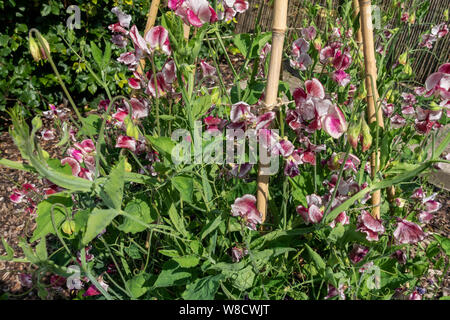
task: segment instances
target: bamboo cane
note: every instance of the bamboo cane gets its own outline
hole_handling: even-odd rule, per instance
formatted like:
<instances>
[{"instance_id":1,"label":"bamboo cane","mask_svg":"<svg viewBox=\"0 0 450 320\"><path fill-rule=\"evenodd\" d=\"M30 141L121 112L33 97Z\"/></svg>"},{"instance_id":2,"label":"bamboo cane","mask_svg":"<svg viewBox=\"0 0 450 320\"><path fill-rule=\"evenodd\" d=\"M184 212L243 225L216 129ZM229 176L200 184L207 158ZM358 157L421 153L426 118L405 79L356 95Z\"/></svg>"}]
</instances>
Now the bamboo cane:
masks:
<instances>
[{"instance_id":1,"label":"bamboo cane","mask_svg":"<svg viewBox=\"0 0 450 320\"><path fill-rule=\"evenodd\" d=\"M278 92L282 55L285 34L287 27L287 20L288 0L275 0L273 13L272 34L272 45L270 62L267 80L267 85L265 93L265 105L267 109L276 104ZM267 209L268 191L269 175L263 173L262 170L265 166L260 162L257 181L257 209L262 215L262 221L264 222L266 218Z\"/></svg>"},{"instance_id":2,"label":"bamboo cane","mask_svg":"<svg viewBox=\"0 0 450 320\"><path fill-rule=\"evenodd\" d=\"M147 17L146 26L144 31L144 35L154 26L159 8L160 0L152 0ZM137 71L139 74L143 74L144 69L145 65L145 58L141 58L138 66Z\"/></svg>"},{"instance_id":3,"label":"bamboo cane","mask_svg":"<svg viewBox=\"0 0 450 320\"><path fill-rule=\"evenodd\" d=\"M373 31L371 11L371 1L363 0L359 0L363 46L365 70L366 75L365 79L367 95L367 117L369 123L377 122L379 127L384 128L382 112L381 108L376 109L376 103L379 97L376 84L377 74L375 55L373 36ZM381 191L379 189L373 193L371 198L373 207L371 215L379 219L380 215ZM379 169L379 160L380 154L378 149L371 156L371 172L372 178L375 176Z\"/></svg>"},{"instance_id":4,"label":"bamboo cane","mask_svg":"<svg viewBox=\"0 0 450 320\"><path fill-rule=\"evenodd\" d=\"M360 28L356 31L356 43L357 43L359 48L359 52L362 52L363 50L362 36L361 27L361 18L359 17L360 24ZM360 14L359 1L360 0L353 0L353 8L355 19Z\"/></svg>"}]
</instances>

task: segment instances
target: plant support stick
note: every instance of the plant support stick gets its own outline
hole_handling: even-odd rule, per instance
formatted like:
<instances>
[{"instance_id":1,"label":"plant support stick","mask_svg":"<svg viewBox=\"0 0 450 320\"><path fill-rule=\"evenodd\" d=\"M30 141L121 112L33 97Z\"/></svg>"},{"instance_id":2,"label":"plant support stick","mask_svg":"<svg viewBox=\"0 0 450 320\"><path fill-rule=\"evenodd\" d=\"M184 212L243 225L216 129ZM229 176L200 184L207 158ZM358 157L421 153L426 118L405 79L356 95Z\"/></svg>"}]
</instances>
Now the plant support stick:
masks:
<instances>
[{"instance_id":1,"label":"plant support stick","mask_svg":"<svg viewBox=\"0 0 450 320\"><path fill-rule=\"evenodd\" d=\"M269 108L269 109L275 105L277 101L279 80L285 32L287 28L286 24L287 18L288 0L275 0L273 15L272 34L272 48L267 81L267 85L265 93L265 108ZM268 194L268 189L269 175L261 170L264 168L268 169L268 165L260 164L259 167L257 183L257 209L262 215L262 221L264 222L266 218Z\"/></svg>"},{"instance_id":2,"label":"plant support stick","mask_svg":"<svg viewBox=\"0 0 450 320\"><path fill-rule=\"evenodd\" d=\"M377 74L373 35L373 29L371 11L371 2L366 0L359 0L361 28L362 34L365 71L365 79L367 94L366 98L367 102L367 117L369 123L377 122L377 125L382 128L384 127L381 108L376 109L376 105L379 97L376 84ZM381 190L376 190L371 197L373 207L372 212L372 216L380 219ZM379 169L379 150L377 149L371 154L371 172L372 178L374 178Z\"/></svg>"},{"instance_id":3,"label":"plant support stick","mask_svg":"<svg viewBox=\"0 0 450 320\"><path fill-rule=\"evenodd\" d=\"M152 0L149 11L147 16L147 20L146 25L144 32L144 35L154 26L159 8L160 0ZM138 73L143 74L143 70L145 66L145 58L141 58L137 70Z\"/></svg>"}]
</instances>

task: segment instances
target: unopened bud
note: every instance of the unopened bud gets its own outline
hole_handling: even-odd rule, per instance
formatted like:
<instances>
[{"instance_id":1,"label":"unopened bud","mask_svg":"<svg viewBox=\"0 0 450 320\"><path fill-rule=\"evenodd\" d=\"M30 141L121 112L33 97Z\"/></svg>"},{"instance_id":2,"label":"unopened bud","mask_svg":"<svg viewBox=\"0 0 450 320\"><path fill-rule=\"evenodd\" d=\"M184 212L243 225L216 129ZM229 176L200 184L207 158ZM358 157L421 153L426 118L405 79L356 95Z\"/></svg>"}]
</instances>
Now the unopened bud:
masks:
<instances>
[{"instance_id":1,"label":"unopened bud","mask_svg":"<svg viewBox=\"0 0 450 320\"><path fill-rule=\"evenodd\" d=\"M30 51L32 55L34 60L37 62L41 60L47 60L48 58L46 52L46 50L42 46L39 41L37 41L32 37L30 35L29 40ZM48 52L50 52L50 48L48 43L46 39L43 37L41 38Z\"/></svg>"},{"instance_id":2,"label":"unopened bud","mask_svg":"<svg viewBox=\"0 0 450 320\"><path fill-rule=\"evenodd\" d=\"M355 151L357 148L358 142L361 130L361 121L356 122L358 123L354 123L348 128L347 133L347 135L348 141Z\"/></svg>"},{"instance_id":3,"label":"unopened bud","mask_svg":"<svg viewBox=\"0 0 450 320\"><path fill-rule=\"evenodd\" d=\"M75 221L71 220L66 220L62 225L62 229L64 233L71 235L74 231L75 233L75 225L76 227Z\"/></svg>"},{"instance_id":4,"label":"unopened bud","mask_svg":"<svg viewBox=\"0 0 450 320\"><path fill-rule=\"evenodd\" d=\"M398 59L399 64L405 65L407 61L407 52L405 52L401 54Z\"/></svg>"},{"instance_id":5,"label":"unopened bud","mask_svg":"<svg viewBox=\"0 0 450 320\"><path fill-rule=\"evenodd\" d=\"M372 136L370 132L370 128L364 118L363 118L361 127L362 135L362 151L364 152L371 148L372 142Z\"/></svg>"}]
</instances>

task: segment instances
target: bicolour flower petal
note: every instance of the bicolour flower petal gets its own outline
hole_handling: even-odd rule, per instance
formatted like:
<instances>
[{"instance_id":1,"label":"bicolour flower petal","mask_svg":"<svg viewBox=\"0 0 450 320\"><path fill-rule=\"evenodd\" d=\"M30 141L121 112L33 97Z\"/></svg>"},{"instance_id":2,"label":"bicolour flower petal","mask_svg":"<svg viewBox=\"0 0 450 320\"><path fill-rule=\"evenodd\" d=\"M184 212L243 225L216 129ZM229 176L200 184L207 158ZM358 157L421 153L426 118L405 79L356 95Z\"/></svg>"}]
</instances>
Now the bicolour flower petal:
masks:
<instances>
[{"instance_id":1,"label":"bicolour flower petal","mask_svg":"<svg viewBox=\"0 0 450 320\"><path fill-rule=\"evenodd\" d=\"M347 125L344 114L342 112L337 106L333 106L335 107L330 108L328 113L321 119L322 125L323 130L331 136L336 139L340 137L344 133L345 133L347 129Z\"/></svg>"},{"instance_id":2,"label":"bicolour flower petal","mask_svg":"<svg viewBox=\"0 0 450 320\"><path fill-rule=\"evenodd\" d=\"M324 99L325 97L325 92L323 86L318 79L314 78L311 80L309 80L305 81L305 86L307 94L313 97L319 98L320 99Z\"/></svg>"},{"instance_id":3,"label":"bicolour flower petal","mask_svg":"<svg viewBox=\"0 0 450 320\"><path fill-rule=\"evenodd\" d=\"M215 75L216 73L216 68L207 63L206 63L204 59L201 59L200 64L203 74L204 77L211 76Z\"/></svg>"},{"instance_id":4,"label":"bicolour flower petal","mask_svg":"<svg viewBox=\"0 0 450 320\"><path fill-rule=\"evenodd\" d=\"M166 54L166 55L170 55L171 51L168 32L164 27L160 26L155 26L150 29L146 34L144 39L148 44L150 48L152 51L156 50L160 50Z\"/></svg>"},{"instance_id":5,"label":"bicolour flower petal","mask_svg":"<svg viewBox=\"0 0 450 320\"><path fill-rule=\"evenodd\" d=\"M120 135L117 140L115 147L118 148L125 148L131 150L133 153L136 149L136 141L134 138L126 136Z\"/></svg>"},{"instance_id":6,"label":"bicolour flower petal","mask_svg":"<svg viewBox=\"0 0 450 320\"><path fill-rule=\"evenodd\" d=\"M397 221L397 227L393 234L395 239L402 244L411 244L416 243L423 240L426 236L421 227L414 223L400 218Z\"/></svg>"},{"instance_id":7,"label":"bicolour flower petal","mask_svg":"<svg viewBox=\"0 0 450 320\"><path fill-rule=\"evenodd\" d=\"M81 170L80 164L75 159L70 157L67 157L61 160L61 162L62 165L64 165L67 163L71 168L73 177L74 176L78 176Z\"/></svg>"}]
</instances>

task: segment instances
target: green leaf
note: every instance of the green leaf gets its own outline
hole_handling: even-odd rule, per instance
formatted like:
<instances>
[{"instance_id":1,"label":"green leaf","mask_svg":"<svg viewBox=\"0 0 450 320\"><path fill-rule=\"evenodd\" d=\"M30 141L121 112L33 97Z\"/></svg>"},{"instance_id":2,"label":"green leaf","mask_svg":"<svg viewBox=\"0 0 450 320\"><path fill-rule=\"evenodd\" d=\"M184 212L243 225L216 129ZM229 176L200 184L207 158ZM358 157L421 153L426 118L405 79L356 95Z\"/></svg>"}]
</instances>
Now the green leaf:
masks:
<instances>
[{"instance_id":1,"label":"green leaf","mask_svg":"<svg viewBox=\"0 0 450 320\"><path fill-rule=\"evenodd\" d=\"M328 238L331 242L335 243L340 239L341 239L345 232L345 228L341 223L337 223L335 227L333 228L328 236Z\"/></svg>"},{"instance_id":2,"label":"green leaf","mask_svg":"<svg viewBox=\"0 0 450 320\"><path fill-rule=\"evenodd\" d=\"M326 265L324 261L320 256L319 254L314 251L311 247L306 244L305 245L309 254L311 258L314 262L316 266L320 271L324 271L326 269Z\"/></svg>"},{"instance_id":3,"label":"green leaf","mask_svg":"<svg viewBox=\"0 0 450 320\"><path fill-rule=\"evenodd\" d=\"M148 275L144 273L140 273L127 281L127 285L133 297L133 298L137 299L143 295L148 291L149 287L145 286L148 276Z\"/></svg>"},{"instance_id":4,"label":"green leaf","mask_svg":"<svg viewBox=\"0 0 450 320\"><path fill-rule=\"evenodd\" d=\"M171 156L172 150L175 146L175 143L171 138L167 137L155 137L147 135L146 136L153 148L157 150L160 154L164 155L167 160L171 161Z\"/></svg>"},{"instance_id":5,"label":"green leaf","mask_svg":"<svg viewBox=\"0 0 450 320\"><path fill-rule=\"evenodd\" d=\"M52 206L54 207L53 212L56 227L58 227L66 218L64 210L58 205L56 206L55 204L60 204L66 208L69 213L73 210L71 208L73 204L72 198L66 195L62 194L55 194L57 195L52 195L45 200L40 202L37 207L37 216L36 220L37 226L33 233L33 235L29 241L32 242L44 237L49 234L55 234L51 218L51 210Z\"/></svg>"},{"instance_id":6,"label":"green leaf","mask_svg":"<svg viewBox=\"0 0 450 320\"><path fill-rule=\"evenodd\" d=\"M163 255L170 257L179 257L179 255L178 251L174 250L170 250L162 249L163 250L159 250L158 252Z\"/></svg>"},{"instance_id":7,"label":"green leaf","mask_svg":"<svg viewBox=\"0 0 450 320\"><path fill-rule=\"evenodd\" d=\"M190 268L194 267L198 265L200 261L200 258L194 255L185 255L187 256L178 257L174 257L173 260L175 260L181 267L186 268Z\"/></svg>"},{"instance_id":8,"label":"green leaf","mask_svg":"<svg viewBox=\"0 0 450 320\"><path fill-rule=\"evenodd\" d=\"M191 277L191 273L185 269L180 267L179 264L174 261L168 261L163 265L163 269L153 285L154 288L168 287L173 286L183 285L187 283Z\"/></svg>"},{"instance_id":9,"label":"green leaf","mask_svg":"<svg viewBox=\"0 0 450 320\"><path fill-rule=\"evenodd\" d=\"M221 215L218 215L215 219L211 221L206 225L205 226L200 234L200 239L203 240L207 235L213 231L219 226L222 221L222 219Z\"/></svg>"},{"instance_id":10,"label":"green leaf","mask_svg":"<svg viewBox=\"0 0 450 320\"><path fill-rule=\"evenodd\" d=\"M104 202L108 207L113 209L120 210L122 204L124 181L124 172L125 174L124 159L126 158L121 158L119 162L111 171L105 183L100 191L100 196Z\"/></svg>"},{"instance_id":11,"label":"green leaf","mask_svg":"<svg viewBox=\"0 0 450 320\"><path fill-rule=\"evenodd\" d=\"M36 251L35 249L36 255L40 261L44 261L47 260L48 256L47 252L46 239L47 238L43 237L39 240L41 241L36 245Z\"/></svg>"},{"instance_id":12,"label":"green leaf","mask_svg":"<svg viewBox=\"0 0 450 320\"><path fill-rule=\"evenodd\" d=\"M238 34L233 38L233 42L245 58L247 58L248 55L251 48L251 38L249 34Z\"/></svg>"},{"instance_id":13,"label":"green leaf","mask_svg":"<svg viewBox=\"0 0 450 320\"><path fill-rule=\"evenodd\" d=\"M155 219L151 214L151 210L147 202L142 199L138 198L139 199L134 199L128 202L124 210L127 213L148 224L152 223ZM123 223L117 228L127 233L133 233L133 234L144 231L147 227L135 221L125 217Z\"/></svg>"},{"instance_id":14,"label":"green leaf","mask_svg":"<svg viewBox=\"0 0 450 320\"><path fill-rule=\"evenodd\" d=\"M433 235L439 243L442 248L447 256L450 256L450 239L446 238L436 234Z\"/></svg>"},{"instance_id":15,"label":"green leaf","mask_svg":"<svg viewBox=\"0 0 450 320\"><path fill-rule=\"evenodd\" d=\"M101 126L102 120L103 119L99 116L94 114L91 114L85 118L82 118L83 125L82 128L79 133L80 135L89 136L93 136L99 134Z\"/></svg>"},{"instance_id":16,"label":"green leaf","mask_svg":"<svg viewBox=\"0 0 450 320\"><path fill-rule=\"evenodd\" d=\"M119 213L116 209L102 209L94 208L88 219L88 222L85 234L84 235L82 241L83 244L86 245L105 229Z\"/></svg>"},{"instance_id":17,"label":"green leaf","mask_svg":"<svg viewBox=\"0 0 450 320\"><path fill-rule=\"evenodd\" d=\"M102 70L103 68L103 56L101 51L95 43L96 42L91 41L90 44L92 55L95 61L99 68L99 70Z\"/></svg>"},{"instance_id":18,"label":"green leaf","mask_svg":"<svg viewBox=\"0 0 450 320\"><path fill-rule=\"evenodd\" d=\"M193 188L193 177L183 176L180 175L172 178L172 185L180 192L181 198L183 201L192 202Z\"/></svg>"},{"instance_id":19,"label":"green leaf","mask_svg":"<svg viewBox=\"0 0 450 320\"><path fill-rule=\"evenodd\" d=\"M107 41L106 40L106 45L105 50L102 61L104 67L105 67L109 64L111 57L111 42Z\"/></svg>"},{"instance_id":20,"label":"green leaf","mask_svg":"<svg viewBox=\"0 0 450 320\"><path fill-rule=\"evenodd\" d=\"M10 260L14 258L14 250L9 245L3 237L1 237L3 246L7 254L5 255L7 256L0 256L0 260Z\"/></svg>"},{"instance_id":21,"label":"green leaf","mask_svg":"<svg viewBox=\"0 0 450 320\"><path fill-rule=\"evenodd\" d=\"M211 96L209 95L205 95L197 98L193 101L192 106L192 112L194 120L196 120L203 116L208 109L211 108L212 103L211 102Z\"/></svg>"},{"instance_id":22,"label":"green leaf","mask_svg":"<svg viewBox=\"0 0 450 320\"><path fill-rule=\"evenodd\" d=\"M241 270L237 273L237 276L233 278L233 286L239 290L242 291L246 290L252 287L255 279L256 275L251 265L250 265L245 268Z\"/></svg>"},{"instance_id":23,"label":"green leaf","mask_svg":"<svg viewBox=\"0 0 450 320\"><path fill-rule=\"evenodd\" d=\"M192 283L187 285L185 290L182 295L182 298L186 300L213 300L220 284L220 280L224 279L224 275L220 274L216 275L211 275L197 280Z\"/></svg>"},{"instance_id":24,"label":"green leaf","mask_svg":"<svg viewBox=\"0 0 450 320\"><path fill-rule=\"evenodd\" d=\"M186 237L188 237L188 233L185 227L184 220L179 214L174 204L173 203L170 205L169 212L168 210L169 217L176 230Z\"/></svg>"}]
</instances>

